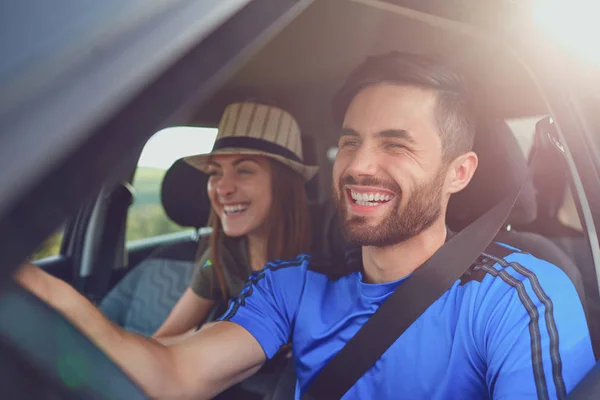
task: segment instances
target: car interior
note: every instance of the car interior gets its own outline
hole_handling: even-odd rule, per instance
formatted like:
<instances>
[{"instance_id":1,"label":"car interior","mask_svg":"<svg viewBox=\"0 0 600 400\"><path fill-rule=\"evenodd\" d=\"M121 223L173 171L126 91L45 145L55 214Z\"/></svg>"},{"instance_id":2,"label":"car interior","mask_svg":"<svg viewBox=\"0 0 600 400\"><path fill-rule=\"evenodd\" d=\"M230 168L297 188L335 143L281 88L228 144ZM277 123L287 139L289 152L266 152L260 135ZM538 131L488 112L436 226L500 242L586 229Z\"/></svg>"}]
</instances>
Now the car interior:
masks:
<instances>
[{"instance_id":1,"label":"car interior","mask_svg":"<svg viewBox=\"0 0 600 400\"><path fill-rule=\"evenodd\" d=\"M139 264L130 267L125 276L115 284L100 304L100 308L112 321L129 330L149 336L158 329L189 283L198 249L207 245L201 241L211 232L204 230L192 241L165 245L158 248ZM449 228L454 231L461 230L493 205L506 192L520 185L522 180L535 165L528 164L513 134L503 121L480 123L475 150L482 160L469 188L453 198L450 204L447 218ZM582 273L575 263L575 255L568 256L569 249L560 243L566 235L544 235L536 232L535 223L538 219L538 203L546 201L539 193L539 187L544 183L538 179L527 182L506 222L505 230L502 234L502 242L526 251L559 266L571 280L585 305L598 304L597 298L587 292L595 285L584 286ZM207 176L178 159L168 171L163 182L162 191L163 204L168 215L180 225L199 229L207 225L208 210L210 206L206 189ZM311 216L313 220L313 237L317 238L312 253L324 251L335 254L344 251L343 235L334 212L323 213L324 209L334 210L330 199L311 205ZM594 324L600 315L588 308L587 313L591 329L598 329ZM219 316L224 310L224 304L220 304L211 315L209 321ZM594 345L598 346L598 335L594 334ZM189 191L180 190L191 187L199 190ZM286 377L280 378L288 382L296 382ZM593 276L588 276L587 282L593 282ZM270 390L261 389L266 396ZM502 176L496 173L502 169ZM313 192L311 198L318 198ZM190 196L197 201L190 202ZM591 265L591 258L585 261ZM534 159L539 160L539 152ZM488 182L496 182L492 187ZM511 226L519 226L518 231ZM329 216L324 221L323 215Z\"/></svg>"},{"instance_id":2,"label":"car interior","mask_svg":"<svg viewBox=\"0 0 600 400\"><path fill-rule=\"evenodd\" d=\"M64 232L58 255L34 260L37 265L74 286L94 303L117 325L148 337L158 329L189 284L197 256L208 246L210 205L206 188L207 176L179 159L166 170L160 186L160 203L168 219L187 232L152 237L132 243L126 241L127 214L136 200L135 175L142 148L154 133L167 126L216 127L224 109L229 103L251 99L270 99L296 116L302 130L305 162L321 167L317 176L306 184L311 214L313 253L341 254L346 246L331 198L332 153L336 151L338 130L331 115L330 101L350 71L367 56L397 50L438 55L463 72L470 82L479 111L475 147L480 164L470 186L450 199L446 223L453 233L462 230L503 198L505 194L525 183L514 207L498 236L503 242L556 265L570 278L584 306L596 357L600 356L600 296L598 286L599 248L594 221L600 209L593 194L600 192L600 181L584 165L600 166L600 159L581 156L587 146L569 118L576 118L557 103L559 91L542 87L543 75L533 75L534 68L498 39L503 34L513 39L500 22L514 13L513 6L501 1L493 10L469 1L470 13L453 2L422 1L330 0L320 1L250 2L244 6L214 6L223 23L199 39L205 45L174 56L173 71L164 65L146 85L102 114L107 122L86 127L96 135L65 151L47 172L46 183L24 191L30 200L17 202L0 226L16 232L17 221L29 221L37 233L20 244L18 234L12 235L15 266L58 227ZM39 398L52 398L41 387L56 387L57 398L124 398L143 398L142 392L73 327L46 307L40 307L32 296L9 285L0 294L0 341L2 382L10 382L11 398L23 398L23 392ZM217 397L274 400L293 398L295 381L292 360L280 357L266 364L257 374ZM97 380L76 376L84 384L71 383L58 372L48 372L59 350L37 350L40 341L18 317L27 314L63 333L62 348L81 346L75 354L85 361L90 375L103 377ZM526 132L514 132L506 122L528 118L538 121ZM80 172L90 176L86 184L70 173L87 159L94 161ZM215 320L225 310L226 304L217 304L208 321ZM600 390L593 372L584 390ZM35 393L27 388L28 378L42 382ZM160 111L150 98L159 97L166 105ZM47 192L51 194L44 208L33 196L46 199ZM532 144L527 149L521 143L523 134ZM11 120L0 115L0 128ZM167 77L181 77L170 87ZM105 390L107 380L113 380L112 390ZM133 29L123 36L133 41ZM222 33L233 31L238 36L230 37ZM248 38L259 38L252 46ZM87 94L97 86L86 86Z\"/></svg>"}]
</instances>

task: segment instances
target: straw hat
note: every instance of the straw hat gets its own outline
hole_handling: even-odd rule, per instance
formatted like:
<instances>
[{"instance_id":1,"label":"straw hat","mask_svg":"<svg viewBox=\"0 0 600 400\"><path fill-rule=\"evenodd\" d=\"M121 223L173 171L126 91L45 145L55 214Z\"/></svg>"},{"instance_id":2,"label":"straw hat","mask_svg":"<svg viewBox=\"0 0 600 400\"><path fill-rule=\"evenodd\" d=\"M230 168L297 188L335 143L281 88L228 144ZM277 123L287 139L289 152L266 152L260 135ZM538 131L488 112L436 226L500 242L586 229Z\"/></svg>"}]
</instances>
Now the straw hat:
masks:
<instances>
[{"instance_id":1,"label":"straw hat","mask_svg":"<svg viewBox=\"0 0 600 400\"><path fill-rule=\"evenodd\" d=\"M217 154L242 154L266 156L278 161L296 171L306 180L312 179L319 167L304 165L299 125L290 113L276 107L249 102L229 104L225 110L219 125L217 137L211 153L186 157L185 162L205 172L209 158Z\"/></svg>"}]
</instances>

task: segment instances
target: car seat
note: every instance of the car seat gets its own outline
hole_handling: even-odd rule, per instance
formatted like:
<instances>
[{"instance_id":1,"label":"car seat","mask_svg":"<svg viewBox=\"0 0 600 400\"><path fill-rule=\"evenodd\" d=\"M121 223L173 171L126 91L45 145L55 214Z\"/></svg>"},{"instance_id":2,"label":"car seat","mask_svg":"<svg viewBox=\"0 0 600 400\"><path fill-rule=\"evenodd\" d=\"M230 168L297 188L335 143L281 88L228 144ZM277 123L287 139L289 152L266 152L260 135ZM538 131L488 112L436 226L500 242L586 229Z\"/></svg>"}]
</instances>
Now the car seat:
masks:
<instances>
[{"instance_id":1,"label":"car seat","mask_svg":"<svg viewBox=\"0 0 600 400\"><path fill-rule=\"evenodd\" d=\"M600 297L596 277L596 273L590 246L583 232L566 225L559 218L559 211L564 203L568 185L568 167L563 155L541 130L535 136L533 146L529 156L530 168L532 172L532 179L536 192L537 207L538 211L536 219L529 224L516 227L518 229L543 235L564 251L576 265L582 276L590 327L593 333L600 332ZM595 350L600 349L600 344L596 338L594 345ZM594 340L598 335L594 333ZM531 159L534 153L536 158Z\"/></svg>"},{"instance_id":2,"label":"car seat","mask_svg":"<svg viewBox=\"0 0 600 400\"><path fill-rule=\"evenodd\" d=\"M536 130L533 143L528 159L532 176L532 181L536 191L537 209L537 218L526 226L528 231L538 233L546 237L583 237L583 233L562 223L559 219L559 211L564 204L568 186L568 168L564 156L558 149L547 137L545 130Z\"/></svg>"},{"instance_id":3,"label":"car seat","mask_svg":"<svg viewBox=\"0 0 600 400\"><path fill-rule=\"evenodd\" d=\"M157 249L125 275L100 302L100 309L111 321L128 330L147 336L152 335L161 325L188 286L192 275L195 257L198 251L201 235L199 234L196 239L163 246ZM210 205L206 192L206 184L208 177L181 160L177 160L167 172L162 183L161 195L163 206L168 217L180 226L198 229L207 225Z\"/></svg>"},{"instance_id":4,"label":"car seat","mask_svg":"<svg viewBox=\"0 0 600 400\"><path fill-rule=\"evenodd\" d=\"M462 191L452 196L448 205L447 222L452 230L459 231L468 225L503 198L529 175L529 167L516 139L505 121L492 120L480 123L473 148L479 157L479 166L470 184ZM537 215L537 206L535 189L530 179L524 185L515 205L505 224L501 239L506 243L552 263L562 269L571 280L585 306L585 297L582 278L579 270L568 256L550 240L536 233L516 230L514 226L525 226L535 220Z\"/></svg>"}]
</instances>

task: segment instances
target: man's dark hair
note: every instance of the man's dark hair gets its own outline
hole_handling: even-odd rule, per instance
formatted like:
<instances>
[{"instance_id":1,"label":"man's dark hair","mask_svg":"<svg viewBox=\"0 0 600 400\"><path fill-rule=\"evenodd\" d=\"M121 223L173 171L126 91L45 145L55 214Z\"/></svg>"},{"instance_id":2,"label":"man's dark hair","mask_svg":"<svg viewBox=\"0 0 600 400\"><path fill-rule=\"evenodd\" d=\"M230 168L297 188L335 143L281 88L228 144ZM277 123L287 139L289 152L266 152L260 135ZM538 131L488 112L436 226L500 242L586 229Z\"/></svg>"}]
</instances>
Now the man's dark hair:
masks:
<instances>
[{"instance_id":1,"label":"man's dark hair","mask_svg":"<svg viewBox=\"0 0 600 400\"><path fill-rule=\"evenodd\" d=\"M448 162L460 155L471 150L473 146L475 131L475 124L462 77L456 72L441 62L425 56L401 52L392 52L384 55L370 56L358 67L353 71L334 99L332 105L335 120L341 125L348 107L355 96L363 89L369 86L382 83L388 83L406 86L412 86L435 90L437 94L435 114L442 142L443 160Z\"/></svg>"}]
</instances>

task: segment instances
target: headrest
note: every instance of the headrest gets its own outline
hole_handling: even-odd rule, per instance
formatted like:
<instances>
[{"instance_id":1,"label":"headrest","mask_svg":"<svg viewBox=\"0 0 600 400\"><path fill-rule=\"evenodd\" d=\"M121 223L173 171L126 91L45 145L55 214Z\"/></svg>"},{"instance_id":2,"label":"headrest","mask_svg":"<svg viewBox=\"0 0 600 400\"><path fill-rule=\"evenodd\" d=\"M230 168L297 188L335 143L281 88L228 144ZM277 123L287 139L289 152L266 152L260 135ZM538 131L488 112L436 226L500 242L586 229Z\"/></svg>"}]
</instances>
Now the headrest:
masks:
<instances>
[{"instance_id":1,"label":"headrest","mask_svg":"<svg viewBox=\"0 0 600 400\"><path fill-rule=\"evenodd\" d=\"M447 216L447 223L452 230L459 231L472 222L504 198L509 191L515 190L528 175L528 164L518 143L512 132L504 121L493 121L479 124L475 140L474 151L478 154L479 164L471 182L465 189L451 197L448 207ZM537 211L534 187L530 179L523 188L510 215L507 220L507 224L525 225L535 220Z\"/></svg>"},{"instance_id":2,"label":"headrest","mask_svg":"<svg viewBox=\"0 0 600 400\"><path fill-rule=\"evenodd\" d=\"M536 129L535 139L529 155L529 160L533 183L537 193L538 217L551 218L556 219L559 211L564 202L568 184L567 166L564 157L560 152L556 146L547 136L547 130L543 129ZM537 124L542 124L546 121L542 120Z\"/></svg>"},{"instance_id":3,"label":"headrest","mask_svg":"<svg viewBox=\"0 0 600 400\"><path fill-rule=\"evenodd\" d=\"M168 217L176 223L182 226L198 228L207 226L210 209L210 203L207 192L208 175L187 164L183 159L179 159L170 167L165 176L162 183L161 197L163 206Z\"/></svg>"}]
</instances>

